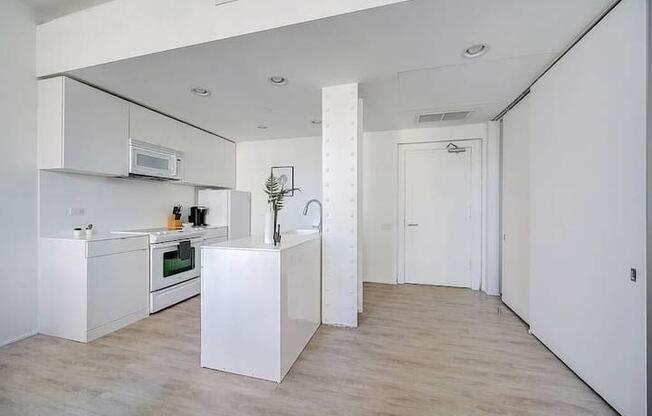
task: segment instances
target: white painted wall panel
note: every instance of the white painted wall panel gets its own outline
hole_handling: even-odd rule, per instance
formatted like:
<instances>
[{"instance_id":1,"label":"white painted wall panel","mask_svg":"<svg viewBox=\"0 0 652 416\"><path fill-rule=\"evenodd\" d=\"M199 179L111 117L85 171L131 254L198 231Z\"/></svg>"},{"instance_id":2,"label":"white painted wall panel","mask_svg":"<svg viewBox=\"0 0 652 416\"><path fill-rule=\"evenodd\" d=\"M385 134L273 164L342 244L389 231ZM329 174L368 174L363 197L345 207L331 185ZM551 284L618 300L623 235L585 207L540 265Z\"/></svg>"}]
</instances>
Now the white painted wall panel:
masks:
<instances>
[{"instance_id":1,"label":"white painted wall panel","mask_svg":"<svg viewBox=\"0 0 652 416\"><path fill-rule=\"evenodd\" d=\"M376 132L368 132L364 134L362 155L363 207L363 234L365 250L364 263L364 281L395 284L397 280L397 264L398 176L398 144L461 139L479 138L485 143L487 139L487 123L432 128L410 129Z\"/></svg>"},{"instance_id":2,"label":"white painted wall panel","mask_svg":"<svg viewBox=\"0 0 652 416\"><path fill-rule=\"evenodd\" d=\"M500 139L500 122L490 121L487 125L487 138L483 147L487 151L483 156L484 177L486 178L483 182L484 207L483 212L483 237L482 241L484 270L481 290L491 295L500 295L500 289Z\"/></svg>"},{"instance_id":3,"label":"white painted wall panel","mask_svg":"<svg viewBox=\"0 0 652 416\"><path fill-rule=\"evenodd\" d=\"M358 127L359 117L358 84L346 84L324 88L322 92L323 130L322 164L324 218L323 235L323 323L357 327L358 300L358 165L360 132Z\"/></svg>"},{"instance_id":4,"label":"white painted wall panel","mask_svg":"<svg viewBox=\"0 0 652 416\"><path fill-rule=\"evenodd\" d=\"M641 0L624 0L532 89L530 104L532 137L530 152L531 175L530 262L530 322L533 333L624 416L638 416L646 413L645 342L645 146L645 2ZM630 281L630 268L638 269L638 281Z\"/></svg>"},{"instance_id":5,"label":"white painted wall panel","mask_svg":"<svg viewBox=\"0 0 652 416\"><path fill-rule=\"evenodd\" d=\"M252 235L262 235L264 231L265 214L268 210L267 197L263 190L265 180L269 175L271 166L295 166L295 187L301 188L301 192L295 192L295 196L286 198L284 207L279 214L279 221L283 231L299 228L310 228L319 222L319 212L316 206L312 206L307 216L302 215L303 209L308 200L315 198L322 200L321 136L314 137L257 141L247 141L237 143L236 186L238 190L251 192L251 229Z\"/></svg>"},{"instance_id":6,"label":"white painted wall panel","mask_svg":"<svg viewBox=\"0 0 652 416\"><path fill-rule=\"evenodd\" d=\"M195 187L171 183L109 178L57 172L40 171L39 175L40 201L40 232L43 237L71 230L75 226L92 223L99 232L108 232L123 229L127 229L166 226L166 215L171 213L172 207L178 203L184 205L184 222L187 218L188 208L195 204ZM69 208L84 208L84 216L69 216Z\"/></svg>"},{"instance_id":7,"label":"white painted wall panel","mask_svg":"<svg viewBox=\"0 0 652 416\"><path fill-rule=\"evenodd\" d=\"M3 209L2 217L3 231L12 237L0 241L0 345L33 334L37 329L37 264L35 257L38 250L36 221L37 215L36 125L37 87L34 75L35 33L35 19L31 10L16 0L1 0L0 5L0 61L2 65L0 72L0 124L2 128L0 143L4 157L0 167L0 192Z\"/></svg>"},{"instance_id":8,"label":"white painted wall panel","mask_svg":"<svg viewBox=\"0 0 652 416\"><path fill-rule=\"evenodd\" d=\"M530 210L529 199L530 186L529 179L529 143L530 139L529 126L530 113L528 96L503 118L502 146L502 231L504 236L502 240L502 274L501 289L503 302L525 321L529 322L529 214Z\"/></svg>"}]
</instances>

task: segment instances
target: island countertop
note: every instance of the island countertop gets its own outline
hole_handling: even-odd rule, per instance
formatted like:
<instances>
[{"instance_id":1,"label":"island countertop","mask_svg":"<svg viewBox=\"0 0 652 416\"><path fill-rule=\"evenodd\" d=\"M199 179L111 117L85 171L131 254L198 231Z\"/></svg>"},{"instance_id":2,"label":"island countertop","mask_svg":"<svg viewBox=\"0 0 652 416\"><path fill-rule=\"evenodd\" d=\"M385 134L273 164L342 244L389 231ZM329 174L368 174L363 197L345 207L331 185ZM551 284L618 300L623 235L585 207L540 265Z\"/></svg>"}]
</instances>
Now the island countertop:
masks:
<instances>
[{"instance_id":1,"label":"island countertop","mask_svg":"<svg viewBox=\"0 0 652 416\"><path fill-rule=\"evenodd\" d=\"M320 237L319 233L315 230L295 230L282 233L281 243L277 247L272 244L266 244L262 235L251 236L202 246L202 249L209 250L209 249L232 250L267 251L279 251L297 246Z\"/></svg>"}]
</instances>

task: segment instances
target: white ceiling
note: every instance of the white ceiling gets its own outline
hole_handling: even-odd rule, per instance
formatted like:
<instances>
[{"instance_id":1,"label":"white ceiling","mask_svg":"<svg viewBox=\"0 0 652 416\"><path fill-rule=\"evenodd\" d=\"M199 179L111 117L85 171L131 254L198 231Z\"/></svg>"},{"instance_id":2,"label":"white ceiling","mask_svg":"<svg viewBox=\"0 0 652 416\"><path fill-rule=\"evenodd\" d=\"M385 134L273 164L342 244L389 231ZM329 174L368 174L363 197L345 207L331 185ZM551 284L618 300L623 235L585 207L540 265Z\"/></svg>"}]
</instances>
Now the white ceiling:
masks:
<instances>
[{"instance_id":1,"label":"white ceiling","mask_svg":"<svg viewBox=\"0 0 652 416\"><path fill-rule=\"evenodd\" d=\"M321 87L359 81L364 101L365 131L415 128L415 114L431 111L475 110L465 122L483 122L489 120L525 89L534 78L612 0L413 0L407 2L268 31L74 71L70 75L236 141L320 135L320 128L311 124L311 120L321 118ZM485 56L470 60L461 56L464 48L479 42L488 43L490 50ZM269 75L284 75L289 81L285 87L274 87L268 81ZM188 91L194 87L208 88L213 94L207 98L196 97ZM261 124L269 126L265 131L256 128Z\"/></svg>"},{"instance_id":2,"label":"white ceiling","mask_svg":"<svg viewBox=\"0 0 652 416\"><path fill-rule=\"evenodd\" d=\"M26 4L33 8L39 15L41 19L41 23L78 11L92 7L112 0L21 0Z\"/></svg>"}]
</instances>

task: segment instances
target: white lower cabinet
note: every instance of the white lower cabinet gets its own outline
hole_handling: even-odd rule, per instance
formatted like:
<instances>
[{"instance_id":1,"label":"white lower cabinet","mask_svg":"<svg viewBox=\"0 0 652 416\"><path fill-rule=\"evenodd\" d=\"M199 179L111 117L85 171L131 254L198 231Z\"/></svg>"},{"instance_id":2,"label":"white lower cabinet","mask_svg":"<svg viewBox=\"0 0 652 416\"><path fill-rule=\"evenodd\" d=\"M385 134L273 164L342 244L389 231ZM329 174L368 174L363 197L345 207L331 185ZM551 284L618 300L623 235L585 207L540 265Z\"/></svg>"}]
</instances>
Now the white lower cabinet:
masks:
<instances>
[{"instance_id":1,"label":"white lower cabinet","mask_svg":"<svg viewBox=\"0 0 652 416\"><path fill-rule=\"evenodd\" d=\"M91 238L55 237L40 238L39 273L39 332L45 334L82 342L88 342L149 316L149 249L147 236L96 236Z\"/></svg>"}]
</instances>

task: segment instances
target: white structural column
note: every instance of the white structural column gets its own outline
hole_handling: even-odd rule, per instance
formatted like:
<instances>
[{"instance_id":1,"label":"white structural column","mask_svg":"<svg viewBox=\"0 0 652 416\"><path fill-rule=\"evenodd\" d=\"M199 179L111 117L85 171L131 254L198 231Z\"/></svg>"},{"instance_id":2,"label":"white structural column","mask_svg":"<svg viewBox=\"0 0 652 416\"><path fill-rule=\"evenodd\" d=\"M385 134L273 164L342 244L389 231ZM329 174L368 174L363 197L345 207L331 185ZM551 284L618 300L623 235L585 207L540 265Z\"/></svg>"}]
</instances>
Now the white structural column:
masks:
<instances>
[{"instance_id":1,"label":"white structural column","mask_svg":"<svg viewBox=\"0 0 652 416\"><path fill-rule=\"evenodd\" d=\"M361 103L358 96L358 84L354 83L324 88L322 92L322 120L323 146L322 150L323 214L323 304L322 319L324 323L328 324L357 327L358 299L360 273L358 268L359 256L358 227L360 199L359 194L359 169L361 133Z\"/></svg>"}]
</instances>

